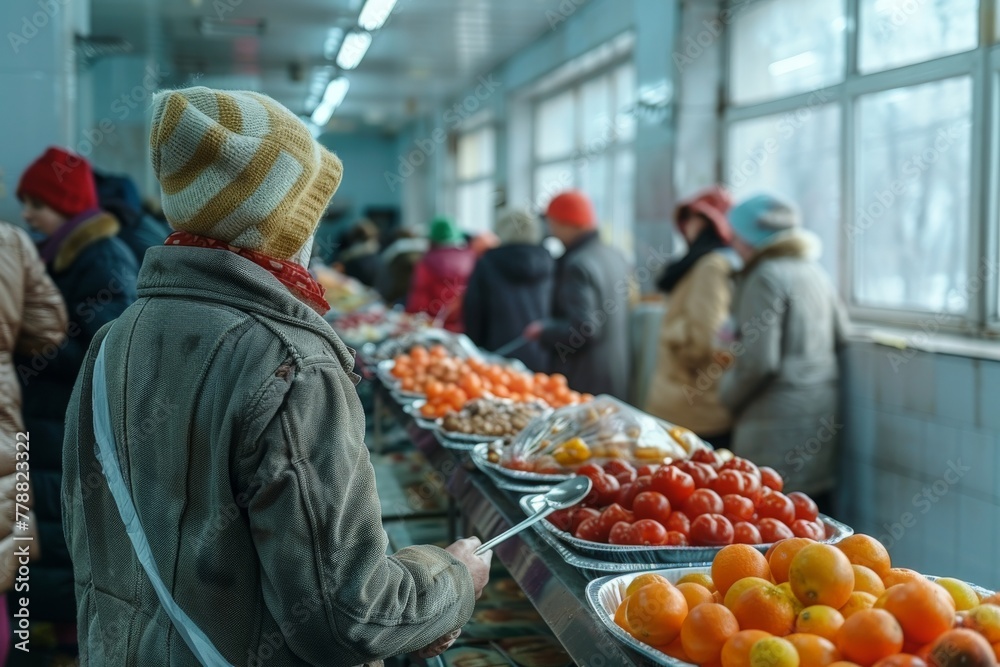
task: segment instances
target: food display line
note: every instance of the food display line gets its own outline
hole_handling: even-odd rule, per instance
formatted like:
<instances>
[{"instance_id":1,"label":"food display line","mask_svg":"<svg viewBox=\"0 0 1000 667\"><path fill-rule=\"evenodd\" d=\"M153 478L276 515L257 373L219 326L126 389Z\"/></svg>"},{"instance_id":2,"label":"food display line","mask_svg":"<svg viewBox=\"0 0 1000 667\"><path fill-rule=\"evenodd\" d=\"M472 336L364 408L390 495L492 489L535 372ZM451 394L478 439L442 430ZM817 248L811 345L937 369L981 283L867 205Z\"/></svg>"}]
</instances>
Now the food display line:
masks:
<instances>
[{"instance_id":1,"label":"food display line","mask_svg":"<svg viewBox=\"0 0 1000 667\"><path fill-rule=\"evenodd\" d=\"M582 571L564 561L556 549L538 533L529 529L499 545L493 553L506 567L567 652L580 667L644 667L657 664L622 646L602 624L588 604L585 589L590 580ZM524 518L525 514L519 505L520 494L502 490L472 464L468 452L444 448L433 433L418 426L414 418L403 409L381 383L374 379L377 406L388 410L405 429L415 447L425 455L435 472L435 479L427 481L428 486L443 485L449 494L449 533L453 536L458 533L457 525L459 512L484 541L495 537Z\"/></svg>"}]
</instances>

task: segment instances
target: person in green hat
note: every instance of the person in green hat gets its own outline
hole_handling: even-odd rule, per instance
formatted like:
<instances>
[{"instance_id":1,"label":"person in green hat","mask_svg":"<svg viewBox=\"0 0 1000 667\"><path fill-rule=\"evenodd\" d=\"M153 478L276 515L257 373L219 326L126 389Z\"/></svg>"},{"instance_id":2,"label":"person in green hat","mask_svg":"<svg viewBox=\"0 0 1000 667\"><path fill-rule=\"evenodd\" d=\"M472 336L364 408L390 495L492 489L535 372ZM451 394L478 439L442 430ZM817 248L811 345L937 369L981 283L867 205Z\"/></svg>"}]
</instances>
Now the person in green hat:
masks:
<instances>
[{"instance_id":1,"label":"person in green hat","mask_svg":"<svg viewBox=\"0 0 1000 667\"><path fill-rule=\"evenodd\" d=\"M454 222L446 217L438 216L431 222L429 236L431 247L415 268L408 297L406 311L412 313L424 312L434 317L436 322L448 330L459 333L463 332L462 301L476 261L475 252L467 246L466 239Z\"/></svg>"}]
</instances>

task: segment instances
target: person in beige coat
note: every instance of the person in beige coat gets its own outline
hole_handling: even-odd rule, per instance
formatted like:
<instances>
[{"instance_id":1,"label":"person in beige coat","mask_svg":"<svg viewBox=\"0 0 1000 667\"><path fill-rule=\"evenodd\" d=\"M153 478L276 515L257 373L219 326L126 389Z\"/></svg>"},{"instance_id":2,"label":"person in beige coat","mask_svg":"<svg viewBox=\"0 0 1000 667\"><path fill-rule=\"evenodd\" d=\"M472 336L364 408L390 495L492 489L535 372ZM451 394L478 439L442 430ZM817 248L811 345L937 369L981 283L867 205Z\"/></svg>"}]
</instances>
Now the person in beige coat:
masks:
<instances>
[{"instance_id":1,"label":"person in beige coat","mask_svg":"<svg viewBox=\"0 0 1000 667\"><path fill-rule=\"evenodd\" d=\"M732 422L729 412L719 401L717 387L725 365L718 343L719 333L728 318L731 299L730 277L733 271L735 255L726 251L733 234L725 216L732 203L728 194L722 187L712 187L677 205L675 223L689 245L688 253L679 261L667 267L657 285L667 296L667 309L661 329L657 368L647 394L646 411L668 421L690 429L717 447L727 447Z\"/></svg>"},{"instance_id":2,"label":"person in beige coat","mask_svg":"<svg viewBox=\"0 0 1000 667\"><path fill-rule=\"evenodd\" d=\"M22 542L37 556L37 523L32 513L28 512L27 530L16 530L18 483L30 482L30 433L23 435L25 429L21 412L21 391L13 358L14 354L35 355L57 348L66 335L67 313L60 292L48 275L29 236L22 230L6 222L0 222L0 593L11 590L19 564L14 537L30 537L31 541ZM7 641L0 645L0 664L6 664ZM0 618L5 623L7 619L7 611L1 611ZM5 596L0 596L0 605L5 605Z\"/></svg>"}]
</instances>

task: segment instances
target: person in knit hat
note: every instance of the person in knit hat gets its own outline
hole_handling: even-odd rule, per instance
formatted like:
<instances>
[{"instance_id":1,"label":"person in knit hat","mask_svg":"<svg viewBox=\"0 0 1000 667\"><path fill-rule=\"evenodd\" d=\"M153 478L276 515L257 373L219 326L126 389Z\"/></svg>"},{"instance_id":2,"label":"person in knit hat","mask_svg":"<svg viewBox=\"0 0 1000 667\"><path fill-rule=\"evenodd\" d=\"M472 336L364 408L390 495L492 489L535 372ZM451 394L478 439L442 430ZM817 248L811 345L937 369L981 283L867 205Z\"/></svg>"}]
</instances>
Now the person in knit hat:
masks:
<instances>
[{"instance_id":1,"label":"person in knit hat","mask_svg":"<svg viewBox=\"0 0 1000 667\"><path fill-rule=\"evenodd\" d=\"M551 314L546 318L530 323L522 333L527 340L539 340L550 357L550 371L565 375L571 389L592 394L608 394L623 399L628 399L630 376L630 346L628 320L631 268L619 250L602 242L598 233L598 219L592 203L586 195L577 191L567 191L556 196L547 207L546 216L551 234L565 245L566 251L557 261Z\"/></svg>"},{"instance_id":2,"label":"person in knit hat","mask_svg":"<svg viewBox=\"0 0 1000 667\"><path fill-rule=\"evenodd\" d=\"M728 246L734 234L726 216L731 206L730 194L719 185L705 190L679 204L675 212L675 225L688 243L688 251L682 258L666 267L658 282L659 289L667 296L667 308L661 329L657 367L647 394L645 411L691 430L718 447L728 447L731 417L718 400L717 385L725 361L721 344L721 333L728 321L731 298L731 275L740 260Z\"/></svg>"},{"instance_id":3,"label":"person in knit hat","mask_svg":"<svg viewBox=\"0 0 1000 667\"><path fill-rule=\"evenodd\" d=\"M23 416L32 444L31 474L42 558L32 566L32 633L39 639L31 645L39 651L48 650L59 656L75 656L76 632L75 597L73 571L62 527L62 509L60 498L65 417L73 387L91 341L104 324L113 321L136 299L137 261L118 235L121 226L116 218L99 207L92 169L87 160L61 148L51 146L22 173L15 192L22 205L22 217L41 239L38 253L64 300L68 314L67 337L58 348L19 357L14 361L23 389ZM46 639L54 637L56 646Z\"/></svg>"},{"instance_id":4,"label":"person in knit hat","mask_svg":"<svg viewBox=\"0 0 1000 667\"><path fill-rule=\"evenodd\" d=\"M478 260L469 282L463 305L465 332L474 343L486 350L495 351L518 338L527 324L544 317L550 312L555 264L550 253L541 246L542 234L539 219L525 211L512 210L502 213L497 222L496 233L503 243L500 247L489 250ZM511 351L510 356L519 359L533 371L545 371L548 367L548 356L538 341L531 341Z\"/></svg>"},{"instance_id":5,"label":"person in knit hat","mask_svg":"<svg viewBox=\"0 0 1000 667\"><path fill-rule=\"evenodd\" d=\"M448 330L459 333L463 332L463 317L462 313L464 293L476 262L476 253L466 244L466 238L450 218L439 216L432 221L429 234L430 249L415 267L406 304L406 311L412 313L427 313Z\"/></svg>"},{"instance_id":6,"label":"person in knit hat","mask_svg":"<svg viewBox=\"0 0 1000 667\"><path fill-rule=\"evenodd\" d=\"M739 455L776 469L784 477L786 490L807 491L827 512L830 492L836 483L839 368L849 326L837 293L818 261L822 249L818 237L802 229L800 215L794 207L770 195L757 195L731 209L728 218L734 232L734 243L746 264L737 276L733 305L736 329L739 333L732 366L719 382L719 399L734 417L732 450ZM818 442L821 447L804 449L810 442Z\"/></svg>"},{"instance_id":7,"label":"person in knit hat","mask_svg":"<svg viewBox=\"0 0 1000 667\"><path fill-rule=\"evenodd\" d=\"M139 301L94 339L67 415L68 429L64 453L66 525L77 582L82 662L94 664L176 664L221 664L274 666L380 664L382 658L413 651L433 656L448 647L470 615L488 576L489 556L474 556L477 538L462 540L445 549L419 545L388 555L374 473L364 441L364 413L355 389L354 356L320 315L329 307L306 269L314 232L343 175L341 161L315 141L302 121L275 101L259 93L198 87L157 93L152 102L151 161L162 190L163 209L174 231L164 245L147 250L139 280ZM123 479L113 485L132 501L149 549L137 558L111 490L101 473L93 415L106 413L110 428L101 425L102 441L117 452ZM187 643L191 633L202 633L204 641Z\"/></svg>"}]
</instances>

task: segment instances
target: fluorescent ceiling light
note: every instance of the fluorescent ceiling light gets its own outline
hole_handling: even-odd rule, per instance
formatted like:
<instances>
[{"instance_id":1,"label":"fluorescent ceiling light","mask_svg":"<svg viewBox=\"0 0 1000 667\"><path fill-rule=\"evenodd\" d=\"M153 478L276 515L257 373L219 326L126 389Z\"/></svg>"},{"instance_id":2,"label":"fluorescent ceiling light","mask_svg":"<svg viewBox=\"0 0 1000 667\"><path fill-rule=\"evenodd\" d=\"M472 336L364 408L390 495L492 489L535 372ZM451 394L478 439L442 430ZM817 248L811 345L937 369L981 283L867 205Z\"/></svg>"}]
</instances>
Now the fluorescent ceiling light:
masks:
<instances>
[{"instance_id":1,"label":"fluorescent ceiling light","mask_svg":"<svg viewBox=\"0 0 1000 667\"><path fill-rule=\"evenodd\" d=\"M338 77L329 83L321 101L311 115L311 120L318 128L322 128L326 126L335 111L343 102L349 89L349 80L345 77Z\"/></svg>"},{"instance_id":2,"label":"fluorescent ceiling light","mask_svg":"<svg viewBox=\"0 0 1000 667\"><path fill-rule=\"evenodd\" d=\"M768 70L771 75L776 77L785 75L795 71L803 69L816 64L817 60L814 51L809 51L778 61L774 62L769 65Z\"/></svg>"},{"instance_id":3,"label":"fluorescent ceiling light","mask_svg":"<svg viewBox=\"0 0 1000 667\"><path fill-rule=\"evenodd\" d=\"M363 29L370 31L377 30L382 27L395 7L397 0L367 0L363 7L359 16L358 23Z\"/></svg>"},{"instance_id":4,"label":"fluorescent ceiling light","mask_svg":"<svg viewBox=\"0 0 1000 667\"><path fill-rule=\"evenodd\" d=\"M371 44L372 38L370 33L362 31L355 31L347 34L344 39L336 59L337 66L345 70L353 70L359 65Z\"/></svg>"}]
</instances>

